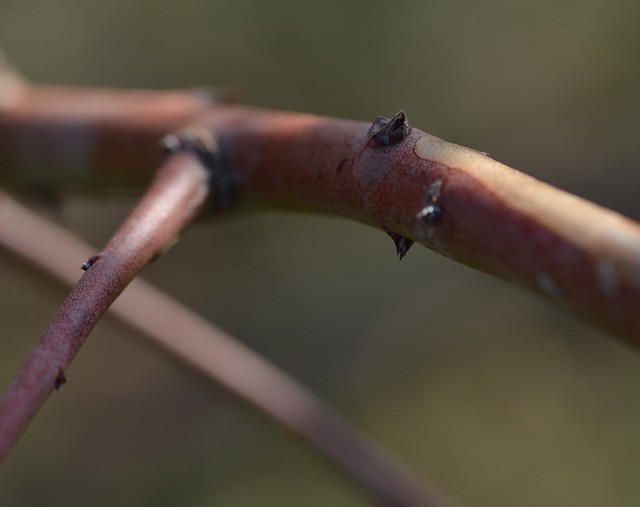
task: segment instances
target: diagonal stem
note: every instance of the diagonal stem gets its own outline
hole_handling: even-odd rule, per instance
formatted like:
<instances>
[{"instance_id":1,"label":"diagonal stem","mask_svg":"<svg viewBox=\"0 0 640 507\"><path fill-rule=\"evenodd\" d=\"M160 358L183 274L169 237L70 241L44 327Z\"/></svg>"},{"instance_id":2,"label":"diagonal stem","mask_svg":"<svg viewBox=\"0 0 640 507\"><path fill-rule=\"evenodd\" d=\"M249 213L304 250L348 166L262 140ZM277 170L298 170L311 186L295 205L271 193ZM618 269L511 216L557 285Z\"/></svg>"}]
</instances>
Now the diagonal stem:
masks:
<instances>
[{"instance_id":1,"label":"diagonal stem","mask_svg":"<svg viewBox=\"0 0 640 507\"><path fill-rule=\"evenodd\" d=\"M0 399L0 463L4 460L14 443L54 389L59 387L65 380L65 371L90 332L111 304L132 279L152 260L175 241L176 237L194 218L209 195L209 172L199 161L197 157L189 153L178 153L170 158L160 169L152 185L132 213L102 252L85 265L89 269L74 288Z\"/></svg>"},{"instance_id":2,"label":"diagonal stem","mask_svg":"<svg viewBox=\"0 0 640 507\"><path fill-rule=\"evenodd\" d=\"M442 506L446 503L407 471L300 384L249 349L142 279L132 281L110 309L111 313L147 338L149 342L162 348L172 356L198 371L300 437L362 483L365 488L389 504L401 506ZM7 195L0 193L0 244L51 277L71 286L77 281L77 266L69 264L69 259L90 257L92 249L67 231L21 206ZM41 256L43 249L51 251L51 255Z\"/></svg>"}]
</instances>

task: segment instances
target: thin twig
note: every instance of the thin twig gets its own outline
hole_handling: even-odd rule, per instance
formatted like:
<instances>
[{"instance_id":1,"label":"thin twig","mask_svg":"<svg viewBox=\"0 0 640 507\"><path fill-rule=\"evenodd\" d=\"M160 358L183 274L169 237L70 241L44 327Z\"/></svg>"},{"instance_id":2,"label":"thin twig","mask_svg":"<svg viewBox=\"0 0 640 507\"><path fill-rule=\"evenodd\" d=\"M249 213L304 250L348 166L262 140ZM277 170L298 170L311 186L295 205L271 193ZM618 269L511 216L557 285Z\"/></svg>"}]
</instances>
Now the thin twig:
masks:
<instances>
[{"instance_id":1,"label":"thin twig","mask_svg":"<svg viewBox=\"0 0 640 507\"><path fill-rule=\"evenodd\" d=\"M446 501L422 484L409 472L393 462L391 458L300 384L246 347L143 280L137 277L111 306L110 313L138 331L152 343L165 349L171 356L179 359L293 432L357 479L371 492L389 505L408 506L444 506ZM67 231L21 206L7 195L0 193L0 244L51 277L69 285L75 284L78 276L77 265L69 259L82 259L91 255L91 248ZM44 249L52 254L42 256Z\"/></svg>"},{"instance_id":2,"label":"thin twig","mask_svg":"<svg viewBox=\"0 0 640 507\"><path fill-rule=\"evenodd\" d=\"M120 229L101 253L91 258L84 267L88 269L63 304L42 337L16 375L0 400L0 463L5 458L11 447L53 390L65 382L65 370L92 329L110 305L131 280L155 257L170 245L185 226L194 218L209 194L209 171L201 165L197 157L189 153L180 153L173 156L162 166L149 190ZM45 246L39 254L46 257L49 248Z\"/></svg>"}]
</instances>

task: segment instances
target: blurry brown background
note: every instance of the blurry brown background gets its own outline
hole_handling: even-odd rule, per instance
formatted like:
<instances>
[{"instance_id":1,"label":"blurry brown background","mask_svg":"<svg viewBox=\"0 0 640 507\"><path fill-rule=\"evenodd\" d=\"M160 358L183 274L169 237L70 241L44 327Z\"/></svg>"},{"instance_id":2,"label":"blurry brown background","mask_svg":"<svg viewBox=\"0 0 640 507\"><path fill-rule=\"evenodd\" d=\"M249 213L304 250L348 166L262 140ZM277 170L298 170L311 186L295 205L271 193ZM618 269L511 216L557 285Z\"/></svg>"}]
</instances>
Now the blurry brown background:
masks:
<instances>
[{"instance_id":1,"label":"blurry brown background","mask_svg":"<svg viewBox=\"0 0 640 507\"><path fill-rule=\"evenodd\" d=\"M640 502L640 363L637 354L520 290L417 247L399 264L391 241L381 232L336 218L269 214L239 217L220 224L199 224L145 276L303 381L362 428L465 506L637 506ZM29 79L49 83L161 88L210 84L234 85L244 92L244 103L366 120L405 108L412 124L449 140L491 153L493 157L539 178L639 219L640 47L640 3L631 0L526 2L451 0L375 2L313 1L72 1L0 0L0 45ZM81 507L88 506L365 506L372 501L314 453L263 418L150 347L112 319L104 319L69 370L69 383L45 406L0 473L0 505L13 506ZM0 257L0 383L5 386L67 293L3 253ZM134 203L133 195L67 195L59 221L99 247Z\"/></svg>"}]
</instances>

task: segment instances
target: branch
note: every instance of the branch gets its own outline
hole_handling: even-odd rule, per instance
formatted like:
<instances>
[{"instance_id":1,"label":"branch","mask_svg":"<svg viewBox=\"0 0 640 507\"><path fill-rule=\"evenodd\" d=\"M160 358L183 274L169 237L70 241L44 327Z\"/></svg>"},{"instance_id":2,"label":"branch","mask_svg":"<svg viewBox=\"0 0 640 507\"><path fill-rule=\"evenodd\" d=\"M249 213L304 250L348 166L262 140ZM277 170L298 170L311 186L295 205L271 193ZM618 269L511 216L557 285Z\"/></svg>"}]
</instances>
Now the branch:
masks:
<instances>
[{"instance_id":1,"label":"branch","mask_svg":"<svg viewBox=\"0 0 640 507\"><path fill-rule=\"evenodd\" d=\"M210 112L203 120L213 132L220 134L220 141L230 163L245 181L246 189L268 206L339 215L362 221L393 234L402 254L414 241L456 260L513 282L558 304L614 333L637 348L640 343L640 226L628 218L548 185L495 161L485 154L447 142L414 128L395 143L386 145L373 136L365 124L310 116L226 107Z\"/></svg>"},{"instance_id":2,"label":"branch","mask_svg":"<svg viewBox=\"0 0 640 507\"><path fill-rule=\"evenodd\" d=\"M173 156L162 166L149 190L120 229L101 253L89 259L83 267L87 271L67 298L33 350L12 381L0 401L0 463L4 459L13 444L52 391L65 382L65 370L92 329L110 305L131 280L152 260L174 242L178 234L195 216L207 198L209 191L209 173L194 154L184 152ZM47 246L41 255L46 255Z\"/></svg>"},{"instance_id":3,"label":"branch","mask_svg":"<svg viewBox=\"0 0 640 507\"><path fill-rule=\"evenodd\" d=\"M0 166L19 170L2 174L15 185L41 183L73 184L111 181L117 186L137 184L148 177L157 160L157 140L195 111L211 105L197 92L122 92L36 87L23 83L15 100L0 103L0 152L11 162ZM390 505L407 506L443 506L445 502L423 487L412 475L396 465L371 443L298 384L196 316L142 282L137 282L114 304L114 310L123 320L296 433L364 484L368 489ZM102 253L89 259L84 267L88 270L0 401L0 462L51 391L65 381L64 371L99 317L128 282L150 259L148 247L142 257L137 245L126 246L133 234L148 228L137 222L156 215L142 202L130 219ZM33 216L29 218L6 197L3 211L15 214L0 227L1 241L39 266L51 269L50 264L63 259L40 257L41 246L33 250L31 242L41 235L24 235L19 221L31 222L26 231L39 227ZM40 236L47 239L49 247L62 239L50 227ZM64 269L55 274L72 283L75 276ZM117 175L100 171L105 166L125 168ZM43 173L39 167L53 165L55 172ZM90 289L104 282L105 294ZM124 254L125 263L117 263L119 254ZM152 231L159 224L153 217ZM154 205L159 201L147 195Z\"/></svg>"},{"instance_id":4,"label":"branch","mask_svg":"<svg viewBox=\"0 0 640 507\"><path fill-rule=\"evenodd\" d=\"M408 471L401 467L300 384L246 347L143 280L139 278L133 280L108 311L147 338L151 344L163 348L170 356L199 371L206 377L227 390L300 437L362 483L366 489L388 504L402 506L443 506L445 501L425 487ZM75 285L77 278L77 267L68 260L87 258L93 253L91 247L76 238L72 234L26 209L5 194L0 193L0 244L47 275L68 285ZM51 253L43 257L44 250Z\"/></svg>"},{"instance_id":5,"label":"branch","mask_svg":"<svg viewBox=\"0 0 640 507\"><path fill-rule=\"evenodd\" d=\"M340 215L376 226L392 236L402 256L414 241L468 265L513 282L610 331L636 347L640 346L640 225L618 214L547 185L508 167L479 152L451 144L405 124L405 118L378 119L371 127L365 123L217 104L189 120L206 128L217 138L233 170L232 179L243 184L244 197L257 205ZM155 167L151 155L160 131L167 132L179 120L170 115L157 117L151 108L141 108L134 113L115 104L134 104L139 92L123 91L58 89L34 88L0 114L0 152L13 172L0 173L3 181L33 183L43 178L41 168L45 162L67 168L91 163L100 170L50 172L46 177L66 185L102 185L105 179L123 186L146 178ZM106 165L123 169L108 172ZM79 106L75 96L82 97L83 108Z\"/></svg>"},{"instance_id":6,"label":"branch","mask_svg":"<svg viewBox=\"0 0 640 507\"><path fill-rule=\"evenodd\" d=\"M157 145L163 136L177 129L196 114L225 101L226 97L212 89L200 89L165 91L140 90L132 91L116 91L107 89L51 87L37 86L19 79L13 72L3 71L0 63L0 182L10 187L35 186L102 188L135 188L139 190L146 186L163 159Z\"/></svg>"}]
</instances>

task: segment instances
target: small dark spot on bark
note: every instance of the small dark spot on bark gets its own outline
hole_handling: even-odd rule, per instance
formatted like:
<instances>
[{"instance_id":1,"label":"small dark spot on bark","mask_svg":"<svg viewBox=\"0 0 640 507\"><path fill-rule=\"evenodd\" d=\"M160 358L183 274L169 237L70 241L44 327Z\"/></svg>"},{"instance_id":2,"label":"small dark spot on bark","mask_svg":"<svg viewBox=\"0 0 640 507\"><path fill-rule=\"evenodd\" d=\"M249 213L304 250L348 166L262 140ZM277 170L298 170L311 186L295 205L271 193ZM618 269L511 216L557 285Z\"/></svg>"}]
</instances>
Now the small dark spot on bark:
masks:
<instances>
[{"instance_id":1,"label":"small dark spot on bark","mask_svg":"<svg viewBox=\"0 0 640 507\"><path fill-rule=\"evenodd\" d=\"M403 109L390 119L385 117L379 117L374 120L368 132L368 137L380 146L388 146L402 142L410 134L411 128L405 114Z\"/></svg>"},{"instance_id":2,"label":"small dark spot on bark","mask_svg":"<svg viewBox=\"0 0 640 507\"><path fill-rule=\"evenodd\" d=\"M403 259L414 242L411 240L401 235L391 231L388 231L387 234L391 237L394 242L399 259L401 260Z\"/></svg>"},{"instance_id":3,"label":"small dark spot on bark","mask_svg":"<svg viewBox=\"0 0 640 507\"><path fill-rule=\"evenodd\" d=\"M59 390L62 386L64 384L67 382L67 378L65 373L63 370L59 370L54 382L54 389Z\"/></svg>"},{"instance_id":4,"label":"small dark spot on bark","mask_svg":"<svg viewBox=\"0 0 640 507\"><path fill-rule=\"evenodd\" d=\"M347 159L346 158L342 158L336 168L336 174L341 174L347 161Z\"/></svg>"},{"instance_id":5,"label":"small dark spot on bark","mask_svg":"<svg viewBox=\"0 0 640 507\"><path fill-rule=\"evenodd\" d=\"M81 267L82 271L86 271L92 266L101 258L101 254L96 254L88 259Z\"/></svg>"},{"instance_id":6,"label":"small dark spot on bark","mask_svg":"<svg viewBox=\"0 0 640 507\"><path fill-rule=\"evenodd\" d=\"M442 185L442 180L437 180L428 187L425 199L425 205L417 214L415 217L430 225L436 224L443 214L442 206L440 204L440 196Z\"/></svg>"}]
</instances>

